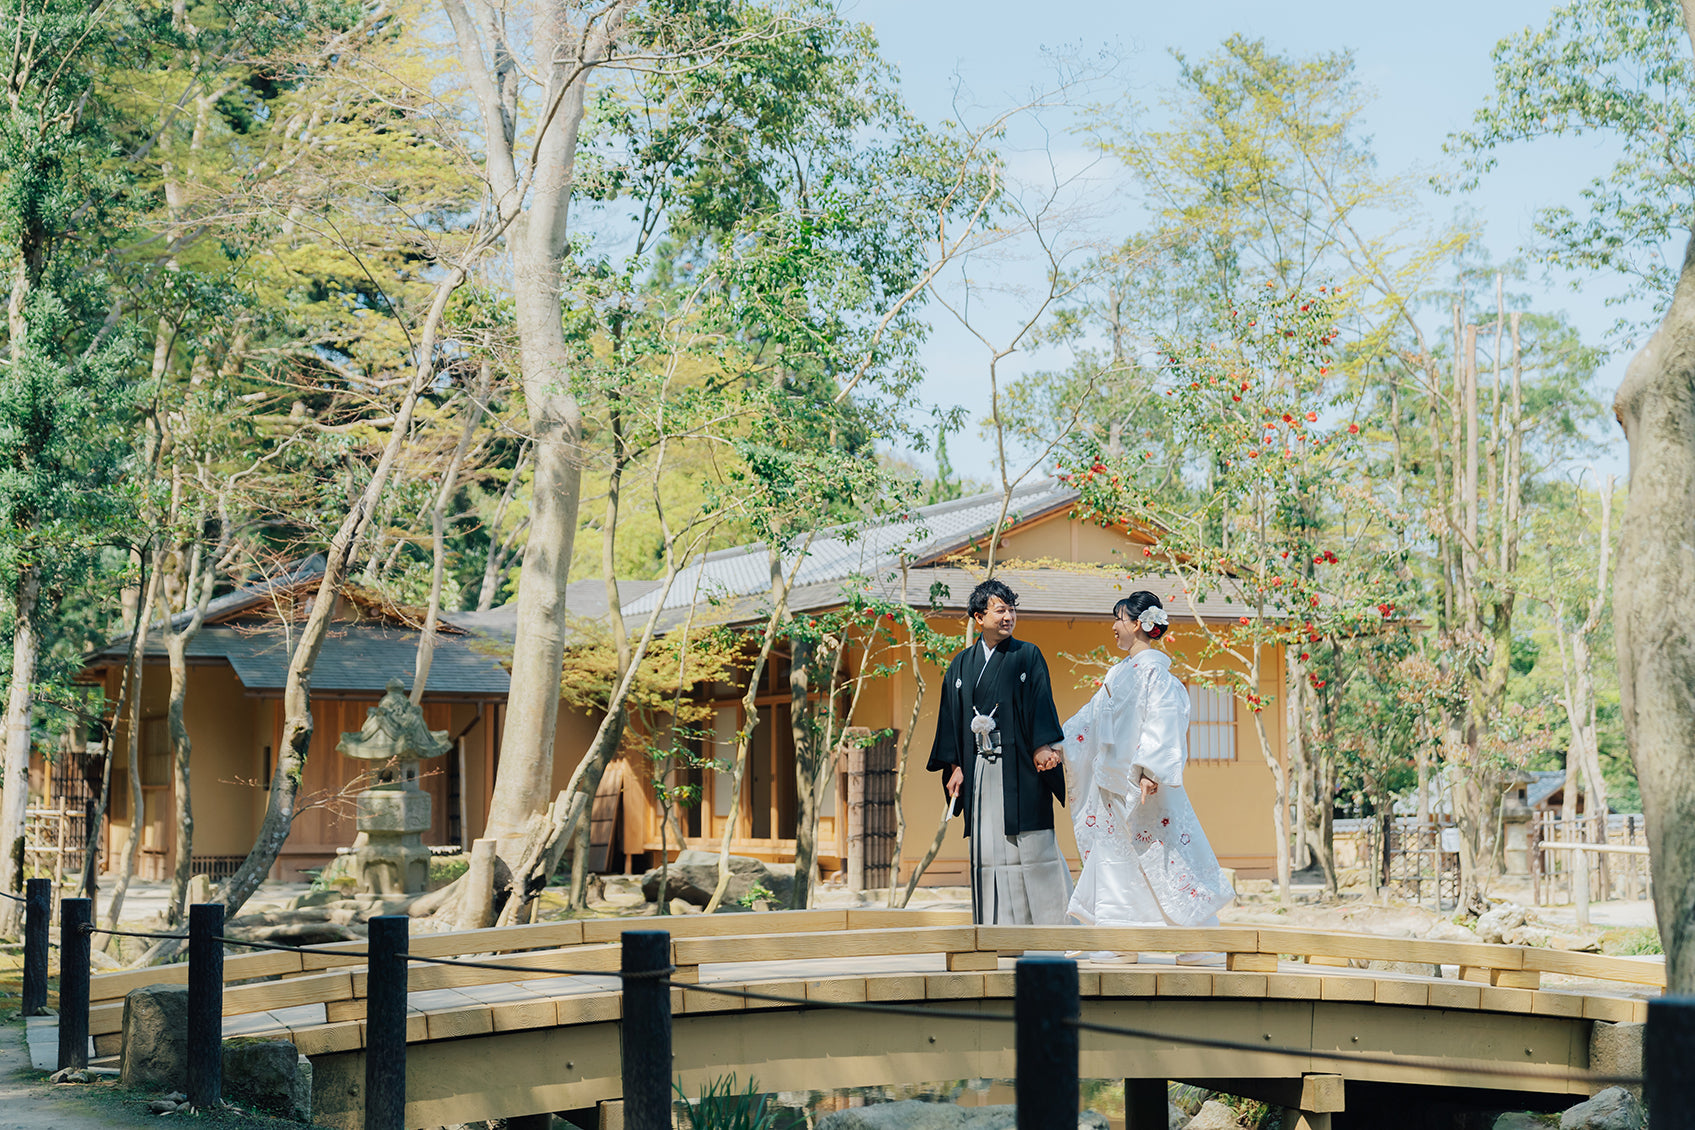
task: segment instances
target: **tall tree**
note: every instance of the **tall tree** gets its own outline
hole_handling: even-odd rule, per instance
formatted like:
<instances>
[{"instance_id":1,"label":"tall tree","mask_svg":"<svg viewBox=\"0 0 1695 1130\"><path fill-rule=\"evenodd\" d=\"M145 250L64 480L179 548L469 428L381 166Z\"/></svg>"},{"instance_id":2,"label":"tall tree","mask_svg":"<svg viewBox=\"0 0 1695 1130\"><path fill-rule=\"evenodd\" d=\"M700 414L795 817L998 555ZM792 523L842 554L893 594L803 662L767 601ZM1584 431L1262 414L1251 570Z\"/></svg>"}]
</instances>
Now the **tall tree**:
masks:
<instances>
[{"instance_id":1,"label":"tall tree","mask_svg":"<svg viewBox=\"0 0 1695 1130\"><path fill-rule=\"evenodd\" d=\"M1695 567L1686 548L1695 541L1695 283L1695 238L1687 224L1695 188L1695 62L1695 2L1575 0L1554 10L1547 24L1503 41L1495 52L1496 92L1468 130L1451 141L1476 176L1488 171L1503 146L1545 137L1600 133L1616 143L1618 155L1612 166L1595 174L1582 194L1586 215L1553 206L1541 212L1541 233L1562 263L1574 269L1610 272L1625 282L1624 298L1646 300L1661 316L1657 327L1630 363L1613 407L1629 444L1631 475L1612 590L1623 724L1641 784L1652 858L1656 914L1667 957L1668 991L1695 991L1695 773L1695 706L1687 692L1695 676L1695 640L1681 611L1695 603ZM1679 238L1688 240L1681 265L1662 259L1659 249Z\"/></svg>"},{"instance_id":2,"label":"tall tree","mask_svg":"<svg viewBox=\"0 0 1695 1130\"><path fill-rule=\"evenodd\" d=\"M0 890L21 890L23 832L43 622L68 576L82 569L88 548L106 539L101 526L121 504L119 419L128 398L128 367L135 356L135 340L125 319L112 251L130 221L125 174L108 163L114 118L98 78L110 56L136 53L151 36L140 13L124 5L83 5L52 0L45 4L6 3L0 17L15 34L5 73L7 97L0 126L0 259L7 276L6 365L0 375L0 523L0 573L13 624L10 682L4 713L4 757L0 769ZM14 931L17 905L8 898L0 908L0 934Z\"/></svg>"}]
</instances>

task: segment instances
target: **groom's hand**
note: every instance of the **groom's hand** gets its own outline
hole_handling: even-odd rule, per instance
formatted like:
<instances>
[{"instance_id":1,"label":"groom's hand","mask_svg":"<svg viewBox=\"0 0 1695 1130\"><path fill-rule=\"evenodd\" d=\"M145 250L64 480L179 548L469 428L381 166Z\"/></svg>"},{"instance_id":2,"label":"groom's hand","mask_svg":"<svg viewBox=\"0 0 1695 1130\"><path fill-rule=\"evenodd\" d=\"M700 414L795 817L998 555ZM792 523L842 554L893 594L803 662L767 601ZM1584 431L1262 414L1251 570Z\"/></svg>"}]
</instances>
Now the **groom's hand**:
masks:
<instances>
[{"instance_id":1,"label":"groom's hand","mask_svg":"<svg viewBox=\"0 0 1695 1130\"><path fill-rule=\"evenodd\" d=\"M1040 771L1044 771L1055 768L1062 762L1063 752L1059 746L1048 746L1036 751L1034 758L1035 767Z\"/></svg>"},{"instance_id":2,"label":"groom's hand","mask_svg":"<svg viewBox=\"0 0 1695 1130\"><path fill-rule=\"evenodd\" d=\"M961 767L956 765L951 771L944 786L948 796L954 797L958 795L963 783L963 772Z\"/></svg>"}]
</instances>

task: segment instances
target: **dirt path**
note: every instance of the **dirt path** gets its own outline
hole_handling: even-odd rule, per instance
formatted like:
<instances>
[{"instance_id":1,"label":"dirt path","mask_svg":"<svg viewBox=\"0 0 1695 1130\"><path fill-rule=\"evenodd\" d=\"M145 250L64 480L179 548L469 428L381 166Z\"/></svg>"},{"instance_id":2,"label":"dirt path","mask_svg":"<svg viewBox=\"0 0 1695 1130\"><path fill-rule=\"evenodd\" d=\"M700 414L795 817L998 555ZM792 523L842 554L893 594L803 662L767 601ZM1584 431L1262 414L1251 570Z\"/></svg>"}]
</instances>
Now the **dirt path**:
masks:
<instances>
[{"instance_id":1,"label":"dirt path","mask_svg":"<svg viewBox=\"0 0 1695 1130\"><path fill-rule=\"evenodd\" d=\"M44 1082L41 1074L31 1069L22 1021L13 1019L0 1025L0 1130L130 1130L142 1127L156 1127L159 1119L147 1112L142 1101L121 1094L111 1084L55 1087Z\"/></svg>"}]
</instances>

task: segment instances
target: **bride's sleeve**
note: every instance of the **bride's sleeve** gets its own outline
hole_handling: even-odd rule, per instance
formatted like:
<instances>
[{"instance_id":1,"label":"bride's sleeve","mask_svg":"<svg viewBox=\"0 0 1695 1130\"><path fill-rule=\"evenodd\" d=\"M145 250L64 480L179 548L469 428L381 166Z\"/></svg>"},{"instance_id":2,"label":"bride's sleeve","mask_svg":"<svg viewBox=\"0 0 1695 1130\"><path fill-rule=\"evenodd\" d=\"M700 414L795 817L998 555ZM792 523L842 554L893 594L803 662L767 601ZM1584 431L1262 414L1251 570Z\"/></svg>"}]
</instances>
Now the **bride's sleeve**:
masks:
<instances>
[{"instance_id":1,"label":"bride's sleeve","mask_svg":"<svg viewBox=\"0 0 1695 1130\"><path fill-rule=\"evenodd\" d=\"M1180 788L1186 756L1185 738L1190 707L1188 692L1181 682L1167 672L1160 672L1155 675L1146 691L1134 753L1131 758L1134 777L1148 776L1160 785Z\"/></svg>"},{"instance_id":2,"label":"bride's sleeve","mask_svg":"<svg viewBox=\"0 0 1695 1130\"><path fill-rule=\"evenodd\" d=\"M1134 708L1135 686L1130 678L1118 678L1111 687L1104 686L1095 699L1096 709L1091 736L1095 742L1094 783L1098 788L1120 794L1132 791L1131 784L1135 776L1130 761L1135 748L1135 734L1131 732L1136 712Z\"/></svg>"}]
</instances>

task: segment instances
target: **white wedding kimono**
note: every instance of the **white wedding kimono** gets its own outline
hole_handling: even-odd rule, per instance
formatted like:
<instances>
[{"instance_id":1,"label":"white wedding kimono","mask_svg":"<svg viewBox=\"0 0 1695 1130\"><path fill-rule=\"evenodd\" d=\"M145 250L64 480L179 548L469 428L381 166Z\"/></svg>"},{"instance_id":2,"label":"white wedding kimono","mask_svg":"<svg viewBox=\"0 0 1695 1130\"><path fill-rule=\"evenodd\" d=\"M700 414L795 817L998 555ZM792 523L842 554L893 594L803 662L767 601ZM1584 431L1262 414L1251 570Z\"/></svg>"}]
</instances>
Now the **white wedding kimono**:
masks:
<instances>
[{"instance_id":1,"label":"white wedding kimono","mask_svg":"<svg viewBox=\"0 0 1695 1130\"><path fill-rule=\"evenodd\" d=\"M1206 839L1182 785L1189 709L1188 690L1169 672L1170 656L1151 648L1112 666L1090 703L1064 724L1068 803L1083 867L1067 911L1084 924L1121 926L1216 925L1217 911L1236 896ZM1151 777L1160 787L1150 800L1141 800L1140 779Z\"/></svg>"}]
</instances>

